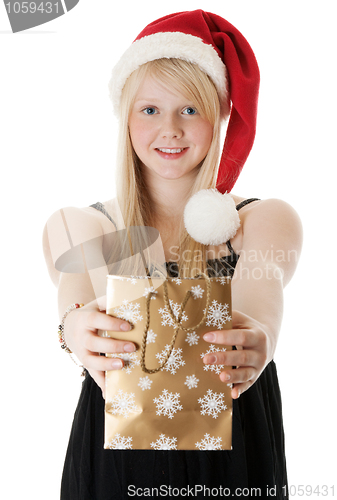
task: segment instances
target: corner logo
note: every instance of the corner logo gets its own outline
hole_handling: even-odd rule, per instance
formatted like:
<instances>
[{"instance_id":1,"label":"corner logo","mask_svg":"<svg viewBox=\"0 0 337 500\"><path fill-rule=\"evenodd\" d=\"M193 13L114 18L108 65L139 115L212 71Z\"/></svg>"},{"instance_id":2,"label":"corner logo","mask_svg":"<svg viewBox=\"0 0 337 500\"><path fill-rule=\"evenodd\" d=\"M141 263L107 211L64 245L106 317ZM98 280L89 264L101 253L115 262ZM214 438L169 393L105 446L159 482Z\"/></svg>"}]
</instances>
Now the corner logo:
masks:
<instances>
[{"instance_id":1,"label":"corner logo","mask_svg":"<svg viewBox=\"0 0 337 500\"><path fill-rule=\"evenodd\" d=\"M24 1L4 0L7 13L13 33L25 30L48 22L56 18L61 16L75 7L79 2L79 0L35 1Z\"/></svg>"}]
</instances>

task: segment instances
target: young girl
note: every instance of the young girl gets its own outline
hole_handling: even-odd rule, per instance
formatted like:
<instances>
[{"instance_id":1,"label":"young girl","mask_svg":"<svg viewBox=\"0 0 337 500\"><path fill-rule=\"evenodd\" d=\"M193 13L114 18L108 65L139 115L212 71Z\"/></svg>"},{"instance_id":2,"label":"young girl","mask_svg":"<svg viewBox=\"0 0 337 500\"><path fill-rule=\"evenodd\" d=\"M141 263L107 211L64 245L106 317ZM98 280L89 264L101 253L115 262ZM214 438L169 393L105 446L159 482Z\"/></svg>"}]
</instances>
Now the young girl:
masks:
<instances>
[{"instance_id":1,"label":"young girl","mask_svg":"<svg viewBox=\"0 0 337 500\"><path fill-rule=\"evenodd\" d=\"M255 490L256 496L267 497L267 487L275 498L285 498L283 487L287 484L280 392L273 358L281 325L283 289L294 273L301 247L301 225L297 215L290 206L279 200L260 200L230 195L239 214L240 225L228 241L221 239L226 233L226 217L220 216L220 222L208 241L206 235L213 220L219 219L219 205L209 197L206 202L209 221L193 239L184 227L184 209L191 196L204 189L217 188L221 193L230 192L248 155L254 140L259 76L256 60L246 40L233 26L218 16L198 10L170 15L156 21L143 30L115 68L110 86L111 96L120 121L117 191L117 199L80 209L68 208L59 211L48 220L44 235L45 254L50 274L59 291L59 311L63 326L61 339L66 350L75 354L85 369L85 377L73 424L63 474L61 500L104 500L134 496L157 496L175 488L185 497L189 486L195 496L209 496L212 488L226 488L234 498ZM104 357L100 353L133 352L140 347L128 341L129 322L105 314L103 297L106 283L107 263L113 253L110 234L129 226L150 226L158 229L162 241L168 275L189 277L206 270L210 276L232 276L233 329L208 333L203 340L212 344L237 346L236 350L206 355L202 362L237 367L223 370L219 376L223 384L233 383L233 445L230 451L177 451L103 450L104 399L104 371L122 369L123 360ZM92 266L82 263L81 251L61 266L62 256L89 241ZM124 341L100 337L99 330L126 331ZM225 143L220 162L220 125L229 117Z\"/></svg>"}]
</instances>

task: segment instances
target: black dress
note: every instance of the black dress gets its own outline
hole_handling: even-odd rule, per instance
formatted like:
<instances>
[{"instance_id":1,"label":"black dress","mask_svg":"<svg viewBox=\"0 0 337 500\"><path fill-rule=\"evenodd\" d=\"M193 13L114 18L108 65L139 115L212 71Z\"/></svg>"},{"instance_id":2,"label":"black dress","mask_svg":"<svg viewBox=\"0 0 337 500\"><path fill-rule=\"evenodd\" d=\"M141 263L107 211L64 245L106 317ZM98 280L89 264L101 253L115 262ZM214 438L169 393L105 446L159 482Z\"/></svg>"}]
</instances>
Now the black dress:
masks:
<instances>
[{"instance_id":1,"label":"black dress","mask_svg":"<svg viewBox=\"0 0 337 500\"><path fill-rule=\"evenodd\" d=\"M172 451L150 450L103 450L104 436L104 402L101 391L92 378L86 373L74 419L64 466L61 489L61 500L109 500L143 496L152 498L180 496L205 498L215 496L274 498L281 499L289 498L284 494L287 481L281 399L275 363L271 361L251 388L242 394L238 400L233 400L233 426L232 451ZM231 255L217 260L209 261L209 276L222 270L225 275L232 274L238 257L228 242ZM174 276L178 270L172 262L168 267L168 274ZM92 205L104 213L113 222L100 203ZM255 199L249 199L238 205L237 210Z\"/></svg>"}]
</instances>

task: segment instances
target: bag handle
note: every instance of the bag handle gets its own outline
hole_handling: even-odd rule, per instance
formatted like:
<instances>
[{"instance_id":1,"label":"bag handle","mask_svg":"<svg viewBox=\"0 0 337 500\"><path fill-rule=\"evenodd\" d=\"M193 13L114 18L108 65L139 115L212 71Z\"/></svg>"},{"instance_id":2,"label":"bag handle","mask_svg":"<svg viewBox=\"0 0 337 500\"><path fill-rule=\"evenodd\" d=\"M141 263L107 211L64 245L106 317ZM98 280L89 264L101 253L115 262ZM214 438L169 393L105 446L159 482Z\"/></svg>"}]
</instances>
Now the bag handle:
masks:
<instances>
[{"instance_id":1,"label":"bag handle","mask_svg":"<svg viewBox=\"0 0 337 500\"><path fill-rule=\"evenodd\" d=\"M206 296L206 308L203 316L200 322L195 326L187 328L181 325L182 315L189 298L193 294L189 289L181 305L178 319L176 319L169 302L168 295L167 280L163 281L164 295L164 301L174 325L174 334L171 341L169 350L163 362L158 368L152 369L148 369L145 364L146 345L148 332L150 323L150 302L152 295L156 292L150 292L147 297L146 304L146 324L142 340L141 351L141 368L146 373L156 373L163 369L167 363L172 353L179 330L181 329L186 332L194 330L200 327L204 322L207 316L210 303L211 282L209 277L205 273L201 273L193 277L196 279L203 276L206 280L207 289Z\"/></svg>"}]
</instances>

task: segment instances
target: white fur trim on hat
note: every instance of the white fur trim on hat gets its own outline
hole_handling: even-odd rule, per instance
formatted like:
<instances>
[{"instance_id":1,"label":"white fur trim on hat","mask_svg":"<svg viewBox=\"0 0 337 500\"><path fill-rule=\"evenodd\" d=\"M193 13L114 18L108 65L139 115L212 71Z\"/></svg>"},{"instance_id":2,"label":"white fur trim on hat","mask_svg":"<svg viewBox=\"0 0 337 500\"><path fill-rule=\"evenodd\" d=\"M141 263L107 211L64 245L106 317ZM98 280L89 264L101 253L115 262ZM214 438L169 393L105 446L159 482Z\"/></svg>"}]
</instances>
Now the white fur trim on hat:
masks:
<instances>
[{"instance_id":1,"label":"white fur trim on hat","mask_svg":"<svg viewBox=\"0 0 337 500\"><path fill-rule=\"evenodd\" d=\"M219 94L220 100L225 106L224 114L228 112L228 95L227 72L226 67L212 46L205 43L198 37L180 32L158 32L135 41L125 52L113 69L111 78L109 84L110 96L113 103L115 113L118 117L119 111L119 107L122 90L128 77L139 67L147 62L162 58L178 58L198 65L213 81Z\"/></svg>"},{"instance_id":2,"label":"white fur trim on hat","mask_svg":"<svg viewBox=\"0 0 337 500\"><path fill-rule=\"evenodd\" d=\"M240 225L240 218L233 199L229 193L222 194L215 189L200 190L190 198L185 207L184 214L184 219L185 227L190 236L196 241L205 245L219 245L228 241L235 235Z\"/></svg>"}]
</instances>

